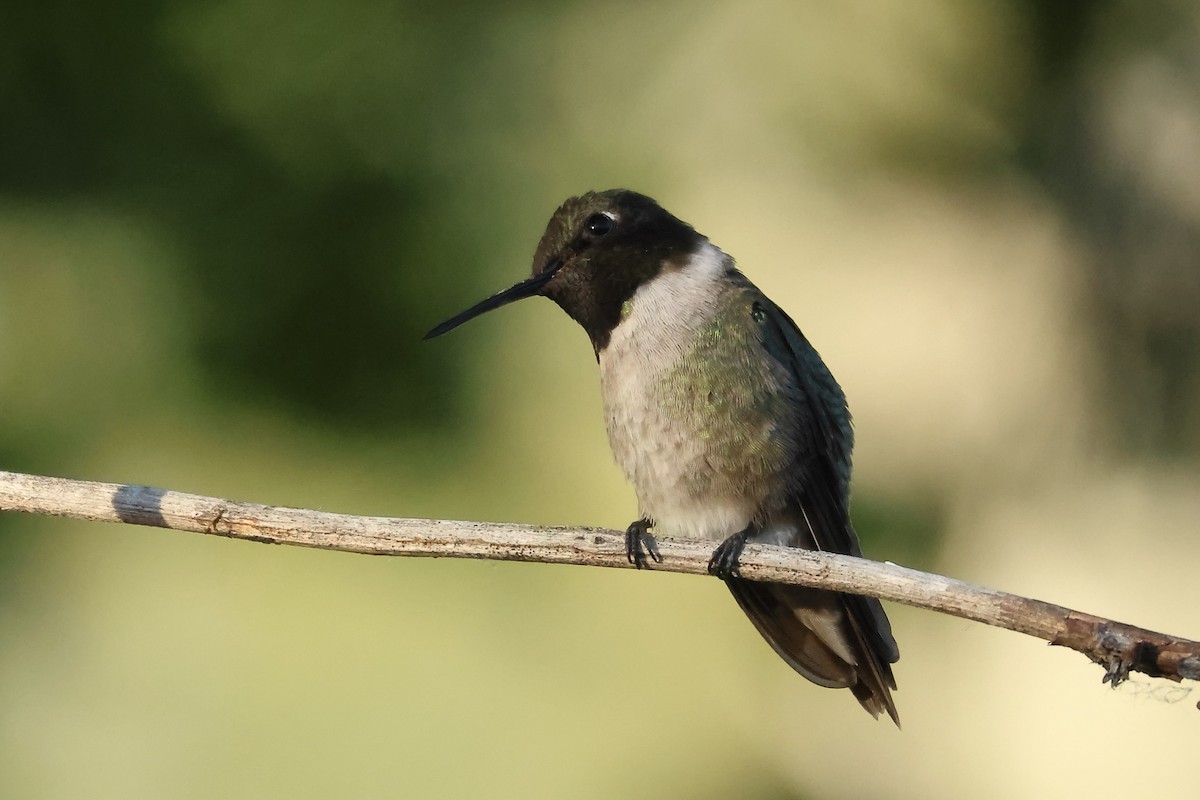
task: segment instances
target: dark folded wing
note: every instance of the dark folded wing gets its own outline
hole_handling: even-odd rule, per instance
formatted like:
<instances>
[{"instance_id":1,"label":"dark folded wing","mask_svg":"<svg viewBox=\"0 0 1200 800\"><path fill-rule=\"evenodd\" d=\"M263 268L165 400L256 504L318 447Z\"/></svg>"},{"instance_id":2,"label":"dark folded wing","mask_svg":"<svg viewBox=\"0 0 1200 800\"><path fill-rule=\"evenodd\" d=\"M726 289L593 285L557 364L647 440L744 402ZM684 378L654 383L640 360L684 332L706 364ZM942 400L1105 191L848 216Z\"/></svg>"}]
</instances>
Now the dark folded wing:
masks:
<instances>
[{"instance_id":1,"label":"dark folded wing","mask_svg":"<svg viewBox=\"0 0 1200 800\"><path fill-rule=\"evenodd\" d=\"M896 686L890 665L900 657L888 620L878 599L784 585L729 580L730 590L759 630L780 656L801 674L819 684L850 688L867 710L876 715L885 710L899 723L890 692ZM764 347L796 378L799 400L794 422L801 445L795 468L796 484L788 498L787 516L794 518L797 534L792 546L861 556L859 541L849 519L849 489L853 432L844 394L821 359L788 315L764 297L759 297L764 313Z\"/></svg>"}]
</instances>

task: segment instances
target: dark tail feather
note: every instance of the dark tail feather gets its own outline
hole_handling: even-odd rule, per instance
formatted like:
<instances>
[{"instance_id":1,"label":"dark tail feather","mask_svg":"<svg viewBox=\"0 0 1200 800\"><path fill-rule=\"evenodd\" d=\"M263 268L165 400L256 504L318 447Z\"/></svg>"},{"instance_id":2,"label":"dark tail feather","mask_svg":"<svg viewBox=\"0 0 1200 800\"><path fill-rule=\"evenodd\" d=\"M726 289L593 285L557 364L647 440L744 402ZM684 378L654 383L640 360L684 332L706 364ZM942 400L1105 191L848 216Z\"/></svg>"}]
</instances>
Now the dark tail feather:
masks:
<instances>
[{"instance_id":1,"label":"dark tail feather","mask_svg":"<svg viewBox=\"0 0 1200 800\"><path fill-rule=\"evenodd\" d=\"M899 728L898 714L890 693L896 686L890 664L899 658L886 618L877 600L791 585L728 579L726 583L740 606L778 655L802 676L819 685L834 688L849 688L864 708L876 718L885 710Z\"/></svg>"}]
</instances>

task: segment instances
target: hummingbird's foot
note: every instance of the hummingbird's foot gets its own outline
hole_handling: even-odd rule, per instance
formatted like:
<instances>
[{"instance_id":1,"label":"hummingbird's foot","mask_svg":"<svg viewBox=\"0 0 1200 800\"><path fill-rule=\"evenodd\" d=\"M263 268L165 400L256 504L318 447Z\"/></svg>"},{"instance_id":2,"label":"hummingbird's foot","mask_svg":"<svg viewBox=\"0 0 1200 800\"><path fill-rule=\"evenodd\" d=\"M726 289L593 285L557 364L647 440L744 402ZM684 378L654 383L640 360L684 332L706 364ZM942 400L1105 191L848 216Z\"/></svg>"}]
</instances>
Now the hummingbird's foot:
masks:
<instances>
[{"instance_id":1,"label":"hummingbird's foot","mask_svg":"<svg viewBox=\"0 0 1200 800\"><path fill-rule=\"evenodd\" d=\"M642 518L630 524L627 529L625 542L627 557L630 563L634 564L637 569L648 568L647 553L657 563L661 563L662 558L659 552L656 540L649 530L654 525L653 520Z\"/></svg>"},{"instance_id":2,"label":"hummingbird's foot","mask_svg":"<svg viewBox=\"0 0 1200 800\"><path fill-rule=\"evenodd\" d=\"M740 577L739 561L751 530L749 527L728 537L715 549L708 563L708 572L713 575L723 580Z\"/></svg>"}]
</instances>

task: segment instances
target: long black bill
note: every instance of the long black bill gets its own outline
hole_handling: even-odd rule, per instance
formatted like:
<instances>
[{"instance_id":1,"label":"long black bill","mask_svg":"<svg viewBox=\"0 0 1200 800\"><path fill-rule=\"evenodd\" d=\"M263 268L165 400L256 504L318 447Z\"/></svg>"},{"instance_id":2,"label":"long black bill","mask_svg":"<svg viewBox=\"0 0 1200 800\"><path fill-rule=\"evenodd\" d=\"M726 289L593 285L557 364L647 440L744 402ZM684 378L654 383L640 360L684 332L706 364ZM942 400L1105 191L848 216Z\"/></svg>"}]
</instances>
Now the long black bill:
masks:
<instances>
[{"instance_id":1,"label":"long black bill","mask_svg":"<svg viewBox=\"0 0 1200 800\"><path fill-rule=\"evenodd\" d=\"M483 301L434 327L422 339L427 340L440 336L476 317L521 299L537 295L559 269L561 262L549 266L537 274Z\"/></svg>"}]
</instances>

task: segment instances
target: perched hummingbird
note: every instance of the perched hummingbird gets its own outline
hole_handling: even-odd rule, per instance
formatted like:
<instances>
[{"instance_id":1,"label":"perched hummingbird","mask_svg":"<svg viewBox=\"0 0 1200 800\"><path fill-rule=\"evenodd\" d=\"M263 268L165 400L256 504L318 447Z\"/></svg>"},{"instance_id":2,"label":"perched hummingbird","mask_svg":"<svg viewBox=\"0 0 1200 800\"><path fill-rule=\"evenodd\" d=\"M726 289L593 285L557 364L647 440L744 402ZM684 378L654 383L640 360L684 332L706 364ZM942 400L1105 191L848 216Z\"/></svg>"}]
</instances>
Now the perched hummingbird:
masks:
<instances>
[{"instance_id":1,"label":"perched hummingbird","mask_svg":"<svg viewBox=\"0 0 1200 800\"><path fill-rule=\"evenodd\" d=\"M822 686L848 689L875 718L884 710L899 725L890 690L896 687L890 664L898 661L898 649L880 602L874 598L740 579L737 562L747 541L861 556L859 541L848 516L853 430L844 394L818 354L789 317L736 269L733 259L649 197L627 190L610 190L569 198L552 215L535 253L532 276L435 327L424 338L437 337L480 314L537 294L551 298L588 333L599 365L607 431L614 457L636 490L641 516L626 531L626 555L640 568L661 559L653 534L718 540L708 570L724 580L744 612L780 657L802 676Z\"/></svg>"}]
</instances>

